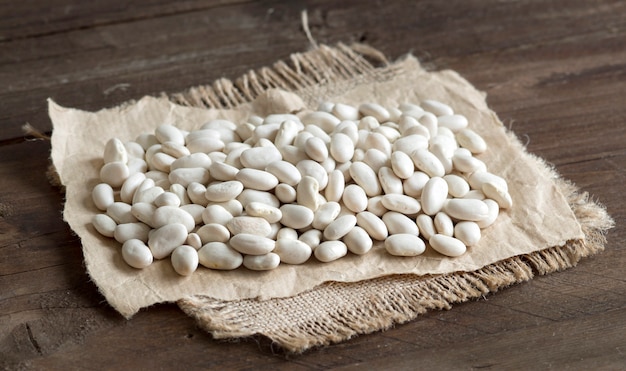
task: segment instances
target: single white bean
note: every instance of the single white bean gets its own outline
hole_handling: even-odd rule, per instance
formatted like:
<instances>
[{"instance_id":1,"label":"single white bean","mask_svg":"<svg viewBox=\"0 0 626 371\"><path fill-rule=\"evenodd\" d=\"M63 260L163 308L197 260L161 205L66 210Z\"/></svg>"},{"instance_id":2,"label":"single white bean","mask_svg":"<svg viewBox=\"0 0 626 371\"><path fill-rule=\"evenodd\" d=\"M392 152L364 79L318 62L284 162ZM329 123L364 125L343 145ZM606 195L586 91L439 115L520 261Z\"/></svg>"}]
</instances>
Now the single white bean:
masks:
<instances>
[{"instance_id":1,"label":"single white bean","mask_svg":"<svg viewBox=\"0 0 626 371\"><path fill-rule=\"evenodd\" d=\"M177 223L172 224L168 224L152 231L149 236L148 245L155 259L162 259L170 255L173 250L185 242L188 234L187 228L183 224Z\"/></svg>"},{"instance_id":2,"label":"single white bean","mask_svg":"<svg viewBox=\"0 0 626 371\"><path fill-rule=\"evenodd\" d=\"M408 215L413 214L417 214L421 210L421 206L418 200L409 196L401 194L387 194L382 197L382 203L385 208L389 210L399 212Z\"/></svg>"},{"instance_id":3,"label":"single white bean","mask_svg":"<svg viewBox=\"0 0 626 371\"><path fill-rule=\"evenodd\" d=\"M368 165L362 162L353 162L350 167L350 174L355 183L362 187L366 194L370 197L376 196L381 194L382 190L380 183L376 174Z\"/></svg>"},{"instance_id":4,"label":"single white bean","mask_svg":"<svg viewBox=\"0 0 626 371\"><path fill-rule=\"evenodd\" d=\"M472 221L479 221L489 217L489 210L487 205L482 200L457 198L453 199L447 200L443 208L443 209L450 217L461 220Z\"/></svg>"},{"instance_id":5,"label":"single white bean","mask_svg":"<svg viewBox=\"0 0 626 371\"><path fill-rule=\"evenodd\" d=\"M454 225L452 220L449 215L443 212L438 212L434 218L434 225L436 230L438 234L440 234L448 236L452 236L454 232Z\"/></svg>"},{"instance_id":6,"label":"single white bean","mask_svg":"<svg viewBox=\"0 0 626 371\"><path fill-rule=\"evenodd\" d=\"M454 114L453 109L449 106L441 102L436 100L429 99L421 101L421 107L425 110L433 113L434 115L439 116L446 115L450 115Z\"/></svg>"},{"instance_id":7,"label":"single white bean","mask_svg":"<svg viewBox=\"0 0 626 371\"><path fill-rule=\"evenodd\" d=\"M179 207L180 205L180 198L176 195L171 192L164 192L158 196L154 201L155 206L159 207L164 206L168 206Z\"/></svg>"},{"instance_id":8,"label":"single white bean","mask_svg":"<svg viewBox=\"0 0 626 371\"><path fill-rule=\"evenodd\" d=\"M419 235L419 230L415 221L411 219L405 215L394 211L389 211L382 216L382 219L386 226L390 235L407 233L410 234Z\"/></svg>"},{"instance_id":9,"label":"single white bean","mask_svg":"<svg viewBox=\"0 0 626 371\"><path fill-rule=\"evenodd\" d=\"M170 170L175 170L181 168L200 168L209 169L212 163L212 161L208 154L200 152L177 158L170 166Z\"/></svg>"},{"instance_id":10,"label":"single white bean","mask_svg":"<svg viewBox=\"0 0 626 371\"><path fill-rule=\"evenodd\" d=\"M181 145L185 145L185 141L183 133L177 128L173 126L168 124L164 124L157 127L155 131L155 135L157 139L160 143L168 142L172 142L177 143Z\"/></svg>"},{"instance_id":11,"label":"single white bean","mask_svg":"<svg viewBox=\"0 0 626 371\"><path fill-rule=\"evenodd\" d=\"M275 247L275 241L269 238L253 234L241 233L231 237L230 242L230 246L241 253L252 255L262 255L271 252Z\"/></svg>"},{"instance_id":12,"label":"single white bean","mask_svg":"<svg viewBox=\"0 0 626 371\"><path fill-rule=\"evenodd\" d=\"M276 240L276 245L273 253L277 254L280 258L280 261L289 264L303 264L309 259L312 254L312 250L310 246L303 242L296 239L283 239L285 238Z\"/></svg>"},{"instance_id":13,"label":"single white bean","mask_svg":"<svg viewBox=\"0 0 626 371\"><path fill-rule=\"evenodd\" d=\"M243 183L239 181L226 181L222 182L217 182L209 185L206 190L205 195L208 201L217 202L223 202L228 201L234 199L243 191L244 187Z\"/></svg>"},{"instance_id":14,"label":"single white bean","mask_svg":"<svg viewBox=\"0 0 626 371\"><path fill-rule=\"evenodd\" d=\"M292 164L286 161L274 161L266 166L265 170L276 177L281 183L287 184L291 186L296 186L301 180L302 176L297 168Z\"/></svg>"},{"instance_id":15,"label":"single white bean","mask_svg":"<svg viewBox=\"0 0 626 371\"><path fill-rule=\"evenodd\" d=\"M356 216L352 215L344 215L339 217L330 223L324 230L323 236L327 240L337 240L341 238L347 234L356 224Z\"/></svg>"},{"instance_id":16,"label":"single white bean","mask_svg":"<svg viewBox=\"0 0 626 371\"><path fill-rule=\"evenodd\" d=\"M314 216L313 211L305 206L293 204L285 204L280 207L280 211L282 212L282 217L280 222L285 226L295 229L300 229L308 227L313 222Z\"/></svg>"},{"instance_id":17,"label":"single white bean","mask_svg":"<svg viewBox=\"0 0 626 371\"><path fill-rule=\"evenodd\" d=\"M147 245L143 241L136 239L130 239L123 243L122 248L122 256L125 262L130 266L134 268L141 269L145 268L152 264L153 260L152 253Z\"/></svg>"},{"instance_id":18,"label":"single white bean","mask_svg":"<svg viewBox=\"0 0 626 371\"><path fill-rule=\"evenodd\" d=\"M421 194L421 206L424 213L428 215L434 215L441 210L446 200L448 193L448 186L445 180L440 177L433 177L425 184Z\"/></svg>"},{"instance_id":19,"label":"single white bean","mask_svg":"<svg viewBox=\"0 0 626 371\"><path fill-rule=\"evenodd\" d=\"M92 224L96 230L102 235L106 237L114 237L115 227L116 229L117 224L112 218L105 214L96 214L92 219Z\"/></svg>"},{"instance_id":20,"label":"single white bean","mask_svg":"<svg viewBox=\"0 0 626 371\"><path fill-rule=\"evenodd\" d=\"M454 237L458 239L463 242L467 246L474 246L480 241L481 237L481 232L480 228L476 222L467 221L463 221L458 223L454 227Z\"/></svg>"},{"instance_id":21,"label":"single white bean","mask_svg":"<svg viewBox=\"0 0 626 371\"><path fill-rule=\"evenodd\" d=\"M507 209L512 207L512 199L508 191L501 186L500 183L492 181L488 181L482 185L482 191L485 195L487 197L497 202L500 208Z\"/></svg>"},{"instance_id":22,"label":"single white bean","mask_svg":"<svg viewBox=\"0 0 626 371\"><path fill-rule=\"evenodd\" d=\"M471 129L465 128L456 133L456 139L460 146L469 150L474 154L479 154L485 152L487 149L487 145L485 141L481 136Z\"/></svg>"},{"instance_id":23,"label":"single white bean","mask_svg":"<svg viewBox=\"0 0 626 371\"><path fill-rule=\"evenodd\" d=\"M350 210L355 213L363 211L367 208L368 203L368 199L366 194L362 187L355 184L351 184L346 186L342 196L342 200L345 206Z\"/></svg>"},{"instance_id":24,"label":"single white bean","mask_svg":"<svg viewBox=\"0 0 626 371\"><path fill-rule=\"evenodd\" d=\"M100 178L103 182L108 184L113 188L120 187L129 176L130 175L130 171L126 163L117 161L107 163L101 168L100 173Z\"/></svg>"},{"instance_id":25,"label":"single white bean","mask_svg":"<svg viewBox=\"0 0 626 371\"><path fill-rule=\"evenodd\" d=\"M273 190L277 199L281 202L286 204L295 202L297 197L296 190L291 186L287 184L281 183Z\"/></svg>"},{"instance_id":26,"label":"single white bean","mask_svg":"<svg viewBox=\"0 0 626 371\"><path fill-rule=\"evenodd\" d=\"M132 203L133 197L135 193L139 187L146 178L145 174L141 172L137 172L137 173L130 175L124 182L121 188L120 193L120 198L122 202L128 203Z\"/></svg>"},{"instance_id":27,"label":"single white bean","mask_svg":"<svg viewBox=\"0 0 626 371\"><path fill-rule=\"evenodd\" d=\"M259 271L270 270L275 269L280 263L280 257L276 254L271 252L266 254L260 255L245 255L243 259L243 265L247 268L251 270Z\"/></svg>"},{"instance_id":28,"label":"single white bean","mask_svg":"<svg viewBox=\"0 0 626 371\"><path fill-rule=\"evenodd\" d=\"M410 156L414 163L416 168L422 171L432 177L443 177L445 174L445 169L443 165L439 159L432 153L426 149L419 149L412 152Z\"/></svg>"},{"instance_id":29,"label":"single white bean","mask_svg":"<svg viewBox=\"0 0 626 371\"><path fill-rule=\"evenodd\" d=\"M194 249L199 250L202 246L203 245L202 241L200 237L197 233L189 233L185 242L185 244L193 247Z\"/></svg>"},{"instance_id":30,"label":"single white bean","mask_svg":"<svg viewBox=\"0 0 626 371\"><path fill-rule=\"evenodd\" d=\"M233 218L227 222L226 226L233 236L241 233L252 234L267 237L271 231L271 227L269 222L263 218L251 216L238 216Z\"/></svg>"},{"instance_id":31,"label":"single white bean","mask_svg":"<svg viewBox=\"0 0 626 371\"><path fill-rule=\"evenodd\" d=\"M380 122L384 122L389 120L390 116L389 111L382 106L378 104L374 103L362 103L358 108L361 115L366 116L372 116L376 118Z\"/></svg>"},{"instance_id":32,"label":"single white bean","mask_svg":"<svg viewBox=\"0 0 626 371\"><path fill-rule=\"evenodd\" d=\"M272 146L268 146L266 147L256 147L244 150L241 154L240 160L242 165L246 167L260 170L264 170L268 165L274 162L282 160L282 155L276 147Z\"/></svg>"},{"instance_id":33,"label":"single white bean","mask_svg":"<svg viewBox=\"0 0 626 371\"><path fill-rule=\"evenodd\" d=\"M444 115L437 117L439 126L447 128L456 133L464 129L468 126L468 121L466 117L462 115L456 114L451 115Z\"/></svg>"},{"instance_id":34,"label":"single white bean","mask_svg":"<svg viewBox=\"0 0 626 371\"><path fill-rule=\"evenodd\" d=\"M436 234L430 238L429 243L432 248L441 254L451 257L457 257L463 255L467 249L463 242L456 238L440 234Z\"/></svg>"},{"instance_id":35,"label":"single white bean","mask_svg":"<svg viewBox=\"0 0 626 371\"><path fill-rule=\"evenodd\" d=\"M170 172L168 178L171 184L180 184L186 188L190 183L195 182L199 183L204 184L208 183L210 179L209 171L204 168L180 168L174 170Z\"/></svg>"},{"instance_id":36,"label":"single white bean","mask_svg":"<svg viewBox=\"0 0 626 371\"><path fill-rule=\"evenodd\" d=\"M128 161L128 154L126 148L121 140L117 138L111 138L105 145L103 157L104 163L116 162L120 162L125 163Z\"/></svg>"},{"instance_id":37,"label":"single white bean","mask_svg":"<svg viewBox=\"0 0 626 371\"><path fill-rule=\"evenodd\" d=\"M356 214L357 221L357 225L362 228L374 239L381 241L388 237L388 230L386 225L384 221L379 217L372 213L368 211L364 211Z\"/></svg>"},{"instance_id":38,"label":"single white bean","mask_svg":"<svg viewBox=\"0 0 626 371\"><path fill-rule=\"evenodd\" d=\"M267 191L275 188L278 184L278 180L275 176L270 173L263 170L254 169L250 168L244 168L239 171L235 177L239 181L247 188L252 189L263 191Z\"/></svg>"},{"instance_id":39,"label":"single white bean","mask_svg":"<svg viewBox=\"0 0 626 371\"><path fill-rule=\"evenodd\" d=\"M381 167L378 172L378 178L381 185L382 189L385 194L403 194L403 184L402 179L396 176L396 175L390 167Z\"/></svg>"},{"instance_id":40,"label":"single white bean","mask_svg":"<svg viewBox=\"0 0 626 371\"><path fill-rule=\"evenodd\" d=\"M244 189L244 190L237 198L237 199L245 209L250 202L261 202L274 207L280 207L280 202L276 196L268 192L251 189ZM294 197L295 195L295 189L294 191Z\"/></svg>"},{"instance_id":41,"label":"single white bean","mask_svg":"<svg viewBox=\"0 0 626 371\"><path fill-rule=\"evenodd\" d=\"M157 208L154 213L152 218L152 222L155 228L159 228L168 224L179 223L185 226L190 233L195 226L195 221L192 215L184 210L178 207L170 206L163 206Z\"/></svg>"},{"instance_id":42,"label":"single white bean","mask_svg":"<svg viewBox=\"0 0 626 371\"><path fill-rule=\"evenodd\" d=\"M223 225L215 223L209 223L211 224L206 224L197 229L195 233L199 236L203 244L206 244L212 242L221 242L226 243L230 238L230 231Z\"/></svg>"},{"instance_id":43,"label":"single white bean","mask_svg":"<svg viewBox=\"0 0 626 371\"><path fill-rule=\"evenodd\" d=\"M415 169L413 161L409 155L403 152L399 151L394 151L391 155L390 162L391 160L391 167L395 175L401 179L407 179L411 177L414 173Z\"/></svg>"},{"instance_id":44,"label":"single white bean","mask_svg":"<svg viewBox=\"0 0 626 371\"><path fill-rule=\"evenodd\" d=\"M178 274L184 276L188 276L192 274L197 269L199 261L198 253L196 249L191 246L187 245L181 245L174 250L171 255L171 262L174 269Z\"/></svg>"},{"instance_id":45,"label":"single white bean","mask_svg":"<svg viewBox=\"0 0 626 371\"><path fill-rule=\"evenodd\" d=\"M353 253L358 255L362 255L368 253L371 249L373 245L372 239L366 231L362 227L355 226L343 238L343 241L346 245L349 251Z\"/></svg>"},{"instance_id":46,"label":"single white bean","mask_svg":"<svg viewBox=\"0 0 626 371\"><path fill-rule=\"evenodd\" d=\"M457 175L451 174L447 174L443 178L448 185L448 193L453 197L464 197L468 193L470 189L469 185L466 180L461 177Z\"/></svg>"},{"instance_id":47,"label":"single white bean","mask_svg":"<svg viewBox=\"0 0 626 371\"><path fill-rule=\"evenodd\" d=\"M296 191L296 200L299 205L305 206L314 211L318 210L319 204L319 200L317 196L319 193L319 184L316 179L310 176L304 176L301 181L298 185Z\"/></svg>"},{"instance_id":48,"label":"single white bean","mask_svg":"<svg viewBox=\"0 0 626 371\"><path fill-rule=\"evenodd\" d=\"M106 214L112 218L115 222L119 224L124 223L130 223L138 221L136 217L132 214L131 209L132 209L131 205L121 202L115 202L106 209Z\"/></svg>"},{"instance_id":49,"label":"single white bean","mask_svg":"<svg viewBox=\"0 0 626 371\"><path fill-rule=\"evenodd\" d=\"M316 250L315 249L321 242L323 238L323 232L317 229L310 229L299 236L298 240L303 242L310 246L312 250Z\"/></svg>"},{"instance_id":50,"label":"single white bean","mask_svg":"<svg viewBox=\"0 0 626 371\"><path fill-rule=\"evenodd\" d=\"M390 236L385 240L384 245L385 248L388 253L395 256L408 256L406 257L421 255L425 250L425 245L424 241L414 234L395 234Z\"/></svg>"},{"instance_id":51,"label":"single white bean","mask_svg":"<svg viewBox=\"0 0 626 371\"><path fill-rule=\"evenodd\" d=\"M243 264L243 255L223 242L209 242L202 246L202 247L198 252L199 263L209 269L222 270L234 270Z\"/></svg>"},{"instance_id":52,"label":"single white bean","mask_svg":"<svg viewBox=\"0 0 626 371\"><path fill-rule=\"evenodd\" d=\"M419 229L420 233L424 238L427 242L431 237L437 233L433 219L429 215L423 214L419 214L416 219L416 223Z\"/></svg>"},{"instance_id":53,"label":"single white bean","mask_svg":"<svg viewBox=\"0 0 626 371\"><path fill-rule=\"evenodd\" d=\"M330 262L339 259L347 254L348 250L346 244L341 241L326 241L319 244L314 250L314 254L317 259L322 262Z\"/></svg>"},{"instance_id":54,"label":"single white bean","mask_svg":"<svg viewBox=\"0 0 626 371\"><path fill-rule=\"evenodd\" d=\"M92 191L92 199L94 203L97 208L103 211L107 210L107 208L115 202L114 197L114 193L113 189L109 184L105 183L101 183L96 185Z\"/></svg>"}]
</instances>

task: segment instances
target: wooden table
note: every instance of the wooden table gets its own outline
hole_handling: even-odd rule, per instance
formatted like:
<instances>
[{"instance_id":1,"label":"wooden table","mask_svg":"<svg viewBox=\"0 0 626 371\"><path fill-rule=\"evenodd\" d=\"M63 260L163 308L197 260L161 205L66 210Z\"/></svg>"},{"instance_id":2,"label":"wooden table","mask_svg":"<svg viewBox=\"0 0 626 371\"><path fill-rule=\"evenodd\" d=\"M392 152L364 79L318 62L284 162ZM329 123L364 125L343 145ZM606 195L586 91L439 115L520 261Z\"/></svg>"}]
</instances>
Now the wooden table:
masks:
<instances>
[{"instance_id":1,"label":"wooden table","mask_svg":"<svg viewBox=\"0 0 626 371\"><path fill-rule=\"evenodd\" d=\"M365 367L375 369L551 369L626 369L625 196L626 160L626 2L618 0L506 1L245 1L169 1L147 0L136 6L120 0L98 1L5 1L0 10L0 365L7 368L60 369L126 369L257 368L316 369ZM22 135L25 122L48 134L52 128L45 109L48 96L65 106L96 110L150 94L173 93L223 77L234 78L251 69L259 68L310 47L299 20L302 9L307 9L311 33L319 43L366 42L394 59L411 52L432 69L453 68L488 95L488 103L533 152L549 161L559 172L605 204L618 225L609 234L605 253L581 261L575 268L535 279L444 312L429 312L410 323L298 355L286 355L261 336L237 342L215 341L172 303L145 309L128 322L109 307L85 272L79 240L62 220L63 196L46 178L50 142Z\"/></svg>"}]
</instances>

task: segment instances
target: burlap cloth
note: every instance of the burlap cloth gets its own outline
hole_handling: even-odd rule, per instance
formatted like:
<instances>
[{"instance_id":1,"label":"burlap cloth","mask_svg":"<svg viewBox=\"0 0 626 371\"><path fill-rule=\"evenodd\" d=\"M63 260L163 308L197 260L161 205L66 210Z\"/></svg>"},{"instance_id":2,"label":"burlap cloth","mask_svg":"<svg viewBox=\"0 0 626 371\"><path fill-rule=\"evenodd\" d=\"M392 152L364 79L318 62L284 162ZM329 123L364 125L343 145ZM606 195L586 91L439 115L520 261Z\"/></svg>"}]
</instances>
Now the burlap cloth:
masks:
<instances>
[{"instance_id":1,"label":"burlap cloth","mask_svg":"<svg viewBox=\"0 0 626 371\"><path fill-rule=\"evenodd\" d=\"M52 161L67 192L64 217L81 238L88 272L110 304L124 316L130 317L141 308L160 302L175 301L184 312L197 319L200 326L217 338L232 338L263 334L288 351L301 352L311 347L345 340L358 334L381 330L413 319L427 310L451 308L452 304L476 298L510 285L531 279L535 273L545 274L574 266L581 258L602 251L605 243L604 233L614 225L604 208L559 176L541 160L527 153L521 143L503 127L495 114L487 107L484 95L453 71L427 72L411 55L391 64L381 53L364 45L323 46L258 71L252 71L233 82L222 78L212 85L192 88L183 93L159 98L146 98L111 109L93 113L63 108L50 101L49 111L54 127L52 139ZM417 258L393 258L386 254L379 244L365 257L351 255L335 263L323 264L313 261L301 266L282 265L275 271L260 273L242 269L232 272L216 272L201 267L192 277L182 278L174 273L167 258L139 272L122 263L118 242L100 237L89 223L96 210L89 200L90 191L97 182L104 143L113 135L128 140L167 121L188 130L196 128L208 119L219 117L240 121L253 111L264 115L276 111L314 109L322 99L354 104L367 100L392 105L405 101L416 102L428 98L440 99L470 119L471 126L489 142L490 150L482 158L493 172L506 178L515 204L513 209L502 213L494 225L485 230L481 243L459 258L449 259L430 251ZM297 96L280 92L276 88L297 93Z\"/></svg>"}]
</instances>

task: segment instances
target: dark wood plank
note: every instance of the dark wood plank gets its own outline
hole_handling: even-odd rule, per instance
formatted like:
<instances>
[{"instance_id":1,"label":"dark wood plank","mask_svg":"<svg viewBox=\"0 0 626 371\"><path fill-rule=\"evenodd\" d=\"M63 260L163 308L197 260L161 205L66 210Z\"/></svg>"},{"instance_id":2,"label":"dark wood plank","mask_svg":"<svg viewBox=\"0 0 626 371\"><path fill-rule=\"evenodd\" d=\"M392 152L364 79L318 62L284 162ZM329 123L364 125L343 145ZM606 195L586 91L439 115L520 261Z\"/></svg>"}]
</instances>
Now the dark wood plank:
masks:
<instances>
[{"instance_id":1,"label":"dark wood plank","mask_svg":"<svg viewBox=\"0 0 626 371\"><path fill-rule=\"evenodd\" d=\"M330 368L404 369L519 368L619 369L626 363L625 343L626 305L626 281L624 275L626 236L626 202L622 196L626 165L623 87L626 80L626 3L619 1L431 1L365 2L361 1L161 2L156 0L128 6L117 1L95 4L59 0L52 3L30 1L0 5L0 131L0 368L64 369L113 368L325 369ZM44 101L48 96L67 106L95 110L149 94L175 92L222 77L235 77L249 69L264 66L310 46L300 26L300 10L307 8L312 35L321 43L365 41L393 58L412 51L430 68L452 68L488 94L488 102L504 122L537 154L556 166L556 170L605 204L618 226L609 232L606 252L581 261L576 268L534 279L473 302L456 305L449 311L428 313L409 323L299 355L286 355L261 336L237 342L213 340L171 303L144 309L128 322L108 306L86 274L78 239L61 219L62 195L46 181L49 142L23 142L20 126L27 121L43 131L51 130Z\"/></svg>"}]
</instances>

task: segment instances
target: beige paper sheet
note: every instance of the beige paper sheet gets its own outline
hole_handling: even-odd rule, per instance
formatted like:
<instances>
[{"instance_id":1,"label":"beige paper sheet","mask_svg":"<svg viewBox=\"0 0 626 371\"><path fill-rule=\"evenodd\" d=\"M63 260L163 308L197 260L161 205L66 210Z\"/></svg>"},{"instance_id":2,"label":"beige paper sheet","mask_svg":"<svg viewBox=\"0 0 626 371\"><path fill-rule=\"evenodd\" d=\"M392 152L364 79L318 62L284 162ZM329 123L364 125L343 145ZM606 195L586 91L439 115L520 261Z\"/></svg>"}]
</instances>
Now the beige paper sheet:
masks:
<instances>
[{"instance_id":1,"label":"beige paper sheet","mask_svg":"<svg viewBox=\"0 0 626 371\"><path fill-rule=\"evenodd\" d=\"M493 112L487 107L484 95L453 71L426 72L413 57L409 57L398 63L406 73L379 79L375 82L352 80L299 91L300 95L309 108L314 109L322 99L351 104L370 101L392 106L402 102L419 102L423 99L436 99L449 104L458 112L468 117L471 127L485 138L489 145L489 151L479 157L487 163L489 170L504 177L508 183L515 207L502 213L495 224L484 230L481 242L459 258L443 257L429 249L421 256L410 258L393 257L385 253L380 244L364 256L349 255L334 263L319 263L313 258L304 265L294 266L283 264L277 269L269 272L254 272L241 268L231 272L214 271L201 267L190 277L177 276L167 259L156 262L145 270L135 270L122 261L119 244L115 240L101 237L90 224L90 220L98 211L91 201L91 189L97 184L104 144L113 137L131 141L140 133L153 131L160 124L169 123L191 131L212 118L226 118L238 123L250 114L252 104L241 105L237 110L210 110L178 106L163 98L145 97L133 104L92 113L63 107L49 101L49 112L54 128L52 139L52 160L66 189L65 219L81 239L88 272L110 304L124 316L130 317L141 308L157 303L173 301L193 295L204 295L223 300L254 298L288 297L312 288L327 280L353 282L390 274L403 273L430 275L461 271L472 271L507 258L561 245L570 240L584 238L581 229L566 201L551 179L553 175L533 157L525 152L519 142L508 134Z\"/></svg>"}]
</instances>

